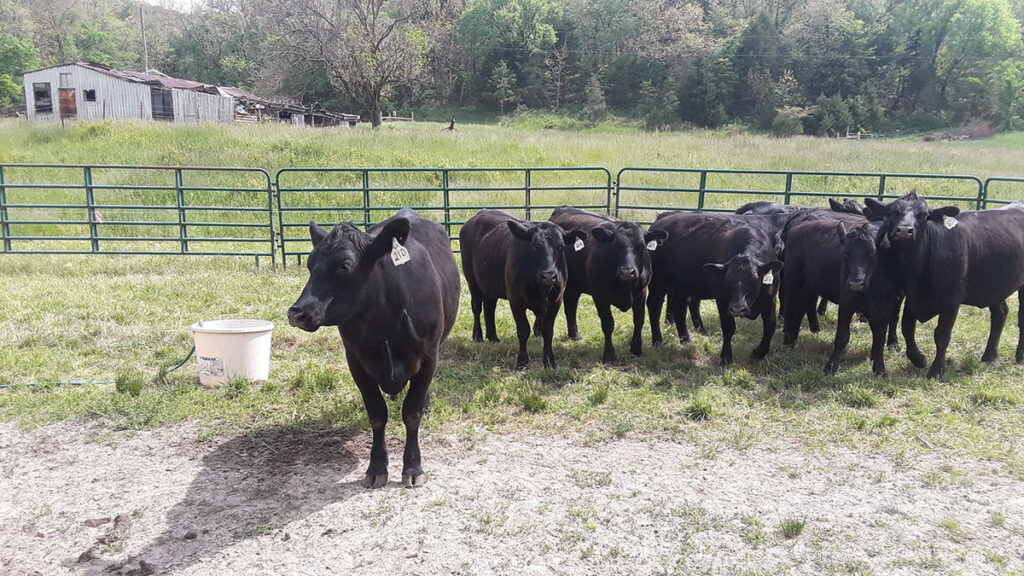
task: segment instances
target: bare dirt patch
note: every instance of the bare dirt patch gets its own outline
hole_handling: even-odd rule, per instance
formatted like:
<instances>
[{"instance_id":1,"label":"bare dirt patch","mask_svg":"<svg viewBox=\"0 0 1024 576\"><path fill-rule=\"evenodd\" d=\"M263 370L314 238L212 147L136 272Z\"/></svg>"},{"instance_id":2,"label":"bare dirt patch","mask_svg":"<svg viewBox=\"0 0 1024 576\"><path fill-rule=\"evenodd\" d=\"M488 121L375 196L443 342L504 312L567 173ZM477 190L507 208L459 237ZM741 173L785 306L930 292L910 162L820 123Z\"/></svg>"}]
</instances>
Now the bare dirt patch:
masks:
<instances>
[{"instance_id":1,"label":"bare dirt patch","mask_svg":"<svg viewBox=\"0 0 1024 576\"><path fill-rule=\"evenodd\" d=\"M935 573L998 574L1024 570L1024 485L992 464L935 453L908 462L839 448L816 452L791 444L764 444L743 451L721 450L708 460L698 445L628 439L594 446L553 435L429 434L422 441L429 481L424 488L409 491L397 485L401 444L391 443L393 480L383 489L369 492L359 486L368 457L369 434L278 430L198 442L197 427L182 425L112 437L99 430L65 423L27 432L0 422L0 574L476 574L845 573L908 574Z\"/></svg>"}]
</instances>

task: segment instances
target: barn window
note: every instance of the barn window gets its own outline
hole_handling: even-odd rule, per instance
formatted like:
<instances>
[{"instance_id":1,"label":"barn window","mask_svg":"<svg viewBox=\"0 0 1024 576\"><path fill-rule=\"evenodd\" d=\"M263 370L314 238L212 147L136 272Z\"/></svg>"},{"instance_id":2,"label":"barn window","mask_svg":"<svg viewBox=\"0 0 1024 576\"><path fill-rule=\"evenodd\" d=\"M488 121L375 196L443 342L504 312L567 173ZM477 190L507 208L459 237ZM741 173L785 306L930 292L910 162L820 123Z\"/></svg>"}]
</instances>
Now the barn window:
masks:
<instances>
[{"instance_id":1,"label":"barn window","mask_svg":"<svg viewBox=\"0 0 1024 576\"><path fill-rule=\"evenodd\" d=\"M60 73L59 78L59 88L66 88L71 87L71 73Z\"/></svg>"},{"instance_id":2,"label":"barn window","mask_svg":"<svg viewBox=\"0 0 1024 576\"><path fill-rule=\"evenodd\" d=\"M52 99L50 89L50 83L33 83L33 97L35 112L38 113L53 113Z\"/></svg>"},{"instance_id":3,"label":"barn window","mask_svg":"<svg viewBox=\"0 0 1024 576\"><path fill-rule=\"evenodd\" d=\"M154 120L163 120L174 121L173 101L172 90L154 86L151 89L152 111L152 116Z\"/></svg>"},{"instance_id":4,"label":"barn window","mask_svg":"<svg viewBox=\"0 0 1024 576\"><path fill-rule=\"evenodd\" d=\"M88 89L83 91L86 102L96 102L96 92L94 89L90 90Z\"/></svg>"}]
</instances>

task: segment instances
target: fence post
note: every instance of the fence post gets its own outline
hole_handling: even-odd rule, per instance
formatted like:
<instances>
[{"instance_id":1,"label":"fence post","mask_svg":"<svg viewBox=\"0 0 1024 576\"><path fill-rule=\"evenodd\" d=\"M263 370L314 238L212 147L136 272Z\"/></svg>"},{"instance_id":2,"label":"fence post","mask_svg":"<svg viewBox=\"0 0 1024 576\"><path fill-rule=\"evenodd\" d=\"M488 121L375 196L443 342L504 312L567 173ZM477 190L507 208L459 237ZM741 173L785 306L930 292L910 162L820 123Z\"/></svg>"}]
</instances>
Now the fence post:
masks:
<instances>
[{"instance_id":1,"label":"fence post","mask_svg":"<svg viewBox=\"0 0 1024 576\"><path fill-rule=\"evenodd\" d=\"M370 224L370 213L369 209L370 205L369 180L368 170L364 169L362 171L363 201L363 209L364 231L369 229Z\"/></svg>"},{"instance_id":2,"label":"fence post","mask_svg":"<svg viewBox=\"0 0 1024 576\"><path fill-rule=\"evenodd\" d=\"M531 217L531 170L527 168L525 171L525 219L530 221Z\"/></svg>"},{"instance_id":3,"label":"fence post","mask_svg":"<svg viewBox=\"0 0 1024 576\"><path fill-rule=\"evenodd\" d=\"M3 252L11 252L11 247L10 232L9 228L7 203L3 167L0 165L0 234L2 237Z\"/></svg>"},{"instance_id":4,"label":"fence post","mask_svg":"<svg viewBox=\"0 0 1024 576\"><path fill-rule=\"evenodd\" d=\"M707 172L706 170L701 170L700 175L699 189L698 206L698 211L703 211L704 207L705 199Z\"/></svg>"},{"instance_id":5,"label":"fence post","mask_svg":"<svg viewBox=\"0 0 1024 576\"><path fill-rule=\"evenodd\" d=\"M793 175L791 172L786 173L785 193L784 200L784 204L789 205L791 200L791 196Z\"/></svg>"},{"instance_id":6,"label":"fence post","mask_svg":"<svg viewBox=\"0 0 1024 576\"><path fill-rule=\"evenodd\" d=\"M277 219L279 230L279 241L282 259L282 267L287 268L287 255L284 220L284 213L283 206L280 183L280 178L284 169L279 169L275 175L273 185L277 200Z\"/></svg>"},{"instance_id":7,"label":"fence post","mask_svg":"<svg viewBox=\"0 0 1024 576\"><path fill-rule=\"evenodd\" d=\"M449 173L448 169L442 169L442 177L443 199L445 226L448 236L451 237L451 219L450 208L449 185Z\"/></svg>"},{"instance_id":8,"label":"fence post","mask_svg":"<svg viewBox=\"0 0 1024 576\"><path fill-rule=\"evenodd\" d=\"M991 179L986 179L983 185L979 180L979 191L977 205L977 210L987 209L988 186ZM0 181L0 185L2 185L2 181Z\"/></svg>"},{"instance_id":9,"label":"fence post","mask_svg":"<svg viewBox=\"0 0 1024 576\"><path fill-rule=\"evenodd\" d=\"M177 202L179 231L179 237L180 249L183 254L188 252L187 220L184 208L185 202L183 186L183 177L181 168L175 168L175 185Z\"/></svg>"},{"instance_id":10,"label":"fence post","mask_svg":"<svg viewBox=\"0 0 1024 576\"><path fill-rule=\"evenodd\" d=\"M884 174L879 177L878 195L878 199L881 201L884 197L886 188L886 177Z\"/></svg>"},{"instance_id":11,"label":"fence post","mask_svg":"<svg viewBox=\"0 0 1024 576\"><path fill-rule=\"evenodd\" d=\"M264 170L260 172L265 176L266 180L268 199L268 228L270 253L272 268L276 268L277 247L275 241L274 214L274 199L276 192L275 186L271 179L270 173ZM282 261L287 260L282 254ZM257 257L257 267L259 267L259 261Z\"/></svg>"},{"instance_id":12,"label":"fence post","mask_svg":"<svg viewBox=\"0 0 1024 576\"><path fill-rule=\"evenodd\" d=\"M98 229L97 225L91 167L84 167L84 177L88 215L88 219L90 228L91 251L95 253L99 251Z\"/></svg>"}]
</instances>

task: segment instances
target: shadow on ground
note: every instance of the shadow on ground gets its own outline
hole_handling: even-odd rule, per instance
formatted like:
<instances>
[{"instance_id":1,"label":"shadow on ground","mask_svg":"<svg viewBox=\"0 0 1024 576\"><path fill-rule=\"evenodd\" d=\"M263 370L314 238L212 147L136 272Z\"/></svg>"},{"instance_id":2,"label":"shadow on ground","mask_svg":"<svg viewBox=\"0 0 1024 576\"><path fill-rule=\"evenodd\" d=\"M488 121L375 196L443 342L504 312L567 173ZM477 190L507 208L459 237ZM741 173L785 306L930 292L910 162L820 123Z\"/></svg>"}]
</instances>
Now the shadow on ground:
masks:
<instances>
[{"instance_id":1,"label":"shadow on ground","mask_svg":"<svg viewBox=\"0 0 1024 576\"><path fill-rule=\"evenodd\" d=\"M229 439L203 458L203 468L190 485L184 498L167 512L167 528L140 552L115 564L89 566L87 573L144 576L153 572L168 573L196 564L241 541L272 533L294 521L304 518L330 504L344 500L364 490L357 482L340 482L369 455L358 455L354 451L368 452L367 440L350 430L339 429L311 431L288 428L274 428Z\"/></svg>"}]
</instances>

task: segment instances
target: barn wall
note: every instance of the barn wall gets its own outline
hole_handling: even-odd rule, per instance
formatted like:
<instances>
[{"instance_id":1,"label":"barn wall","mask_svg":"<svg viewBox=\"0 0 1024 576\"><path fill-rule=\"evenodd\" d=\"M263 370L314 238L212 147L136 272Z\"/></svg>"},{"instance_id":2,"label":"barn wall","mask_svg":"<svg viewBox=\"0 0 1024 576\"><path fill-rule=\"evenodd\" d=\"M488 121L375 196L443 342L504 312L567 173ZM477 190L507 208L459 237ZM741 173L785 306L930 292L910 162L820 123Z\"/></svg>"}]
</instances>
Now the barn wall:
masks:
<instances>
[{"instance_id":1,"label":"barn wall","mask_svg":"<svg viewBox=\"0 0 1024 576\"><path fill-rule=\"evenodd\" d=\"M152 120L151 86L122 79L88 68L72 64L25 74L23 82L26 93L27 120L60 120L58 91L61 73L71 73L70 82L67 87L74 88L78 120L122 119ZM233 118L233 99L188 90L172 89L175 122L231 122ZM47 81L50 85L53 113L35 114L32 84ZM96 101L88 103L85 99L84 90L96 90Z\"/></svg>"}]
</instances>

